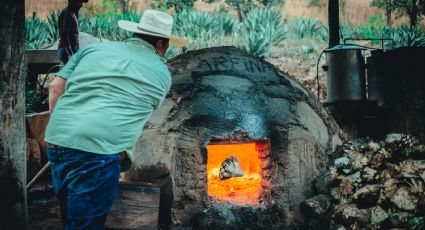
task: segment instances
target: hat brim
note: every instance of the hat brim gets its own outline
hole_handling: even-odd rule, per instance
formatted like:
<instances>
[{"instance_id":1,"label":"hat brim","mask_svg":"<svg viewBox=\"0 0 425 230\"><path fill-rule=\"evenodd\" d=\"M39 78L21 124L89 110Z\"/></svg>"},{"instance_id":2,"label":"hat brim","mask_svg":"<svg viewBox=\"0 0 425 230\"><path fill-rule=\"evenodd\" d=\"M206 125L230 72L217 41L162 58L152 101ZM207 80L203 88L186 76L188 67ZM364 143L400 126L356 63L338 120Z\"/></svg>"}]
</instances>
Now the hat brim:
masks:
<instances>
[{"instance_id":1,"label":"hat brim","mask_svg":"<svg viewBox=\"0 0 425 230\"><path fill-rule=\"evenodd\" d=\"M144 34L153 36L165 38L169 39L170 44L177 47L182 47L186 46L188 42L186 39L178 37L172 36L168 36L163 34L155 33L139 29L138 25L140 24L131 21L121 20L119 21L118 22L118 26L122 29L131 32L140 34Z\"/></svg>"}]
</instances>

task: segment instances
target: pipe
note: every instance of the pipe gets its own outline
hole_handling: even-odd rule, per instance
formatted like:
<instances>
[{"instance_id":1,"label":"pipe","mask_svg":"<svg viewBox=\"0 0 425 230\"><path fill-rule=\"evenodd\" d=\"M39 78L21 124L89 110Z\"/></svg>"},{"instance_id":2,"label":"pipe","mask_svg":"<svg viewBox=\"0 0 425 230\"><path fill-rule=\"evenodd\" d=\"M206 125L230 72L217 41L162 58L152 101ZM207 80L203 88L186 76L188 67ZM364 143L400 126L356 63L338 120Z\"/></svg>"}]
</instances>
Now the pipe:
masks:
<instances>
[{"instance_id":1,"label":"pipe","mask_svg":"<svg viewBox=\"0 0 425 230\"><path fill-rule=\"evenodd\" d=\"M340 44L340 33L339 12L339 0L329 0L328 9L329 30L329 45L330 49L332 47Z\"/></svg>"}]
</instances>

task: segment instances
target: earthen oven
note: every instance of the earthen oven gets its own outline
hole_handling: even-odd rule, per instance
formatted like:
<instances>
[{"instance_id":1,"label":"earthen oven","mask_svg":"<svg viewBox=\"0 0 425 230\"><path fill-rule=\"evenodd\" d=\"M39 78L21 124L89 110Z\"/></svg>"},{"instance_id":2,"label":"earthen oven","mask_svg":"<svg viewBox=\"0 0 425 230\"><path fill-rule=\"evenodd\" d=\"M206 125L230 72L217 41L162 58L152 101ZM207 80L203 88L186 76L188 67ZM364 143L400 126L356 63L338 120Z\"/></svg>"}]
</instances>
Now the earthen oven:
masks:
<instances>
[{"instance_id":1,"label":"earthen oven","mask_svg":"<svg viewBox=\"0 0 425 230\"><path fill-rule=\"evenodd\" d=\"M339 129L334 121L321 106L320 102L296 82L264 60L253 57L238 49L230 47L223 47L194 51L177 57L169 62L173 78L173 85L169 95L161 107L154 112L135 148L136 155L132 169L125 174L125 179L131 181L146 181L161 184L160 223L162 227L206 229L259 229L267 227L278 229L294 223L302 217L298 210L299 203L313 193L311 183L314 177L322 172L326 168L327 154L340 142ZM225 160L236 158L243 176L220 179L220 168Z\"/></svg>"}]
</instances>

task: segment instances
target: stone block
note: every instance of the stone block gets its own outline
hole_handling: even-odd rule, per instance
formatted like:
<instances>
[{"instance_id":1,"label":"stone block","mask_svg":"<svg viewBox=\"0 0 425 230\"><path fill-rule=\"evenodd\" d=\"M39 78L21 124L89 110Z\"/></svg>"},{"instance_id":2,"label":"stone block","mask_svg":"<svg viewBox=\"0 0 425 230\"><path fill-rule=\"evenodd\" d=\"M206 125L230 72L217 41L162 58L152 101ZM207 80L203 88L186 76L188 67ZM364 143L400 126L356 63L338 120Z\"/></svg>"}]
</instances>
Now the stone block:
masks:
<instances>
[{"instance_id":1,"label":"stone block","mask_svg":"<svg viewBox=\"0 0 425 230\"><path fill-rule=\"evenodd\" d=\"M264 169L272 167L272 162L271 158L268 157L268 158L263 159L260 163L261 168Z\"/></svg>"}]
</instances>

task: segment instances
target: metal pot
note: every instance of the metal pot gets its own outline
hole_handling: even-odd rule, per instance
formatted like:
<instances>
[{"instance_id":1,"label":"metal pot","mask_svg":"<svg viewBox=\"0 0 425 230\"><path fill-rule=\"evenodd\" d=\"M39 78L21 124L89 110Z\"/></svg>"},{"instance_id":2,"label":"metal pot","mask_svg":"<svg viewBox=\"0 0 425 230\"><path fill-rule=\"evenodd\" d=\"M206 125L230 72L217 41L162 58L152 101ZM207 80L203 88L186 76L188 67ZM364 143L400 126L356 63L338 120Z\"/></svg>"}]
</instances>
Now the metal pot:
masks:
<instances>
[{"instance_id":1,"label":"metal pot","mask_svg":"<svg viewBox=\"0 0 425 230\"><path fill-rule=\"evenodd\" d=\"M341 102L346 101L361 101L366 100L365 59L364 54L365 48L354 45L339 45L325 51L326 55L328 68L327 91L328 98L327 103Z\"/></svg>"}]
</instances>

